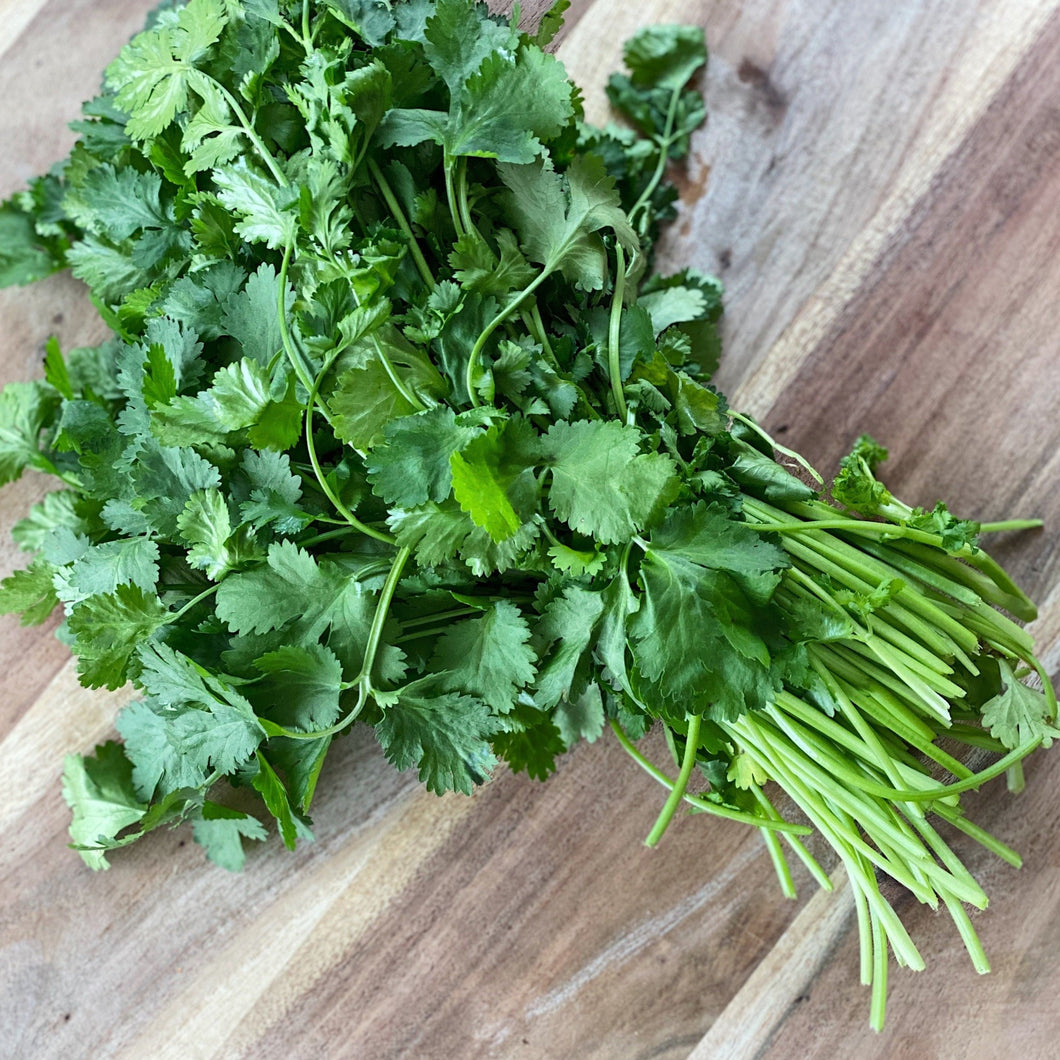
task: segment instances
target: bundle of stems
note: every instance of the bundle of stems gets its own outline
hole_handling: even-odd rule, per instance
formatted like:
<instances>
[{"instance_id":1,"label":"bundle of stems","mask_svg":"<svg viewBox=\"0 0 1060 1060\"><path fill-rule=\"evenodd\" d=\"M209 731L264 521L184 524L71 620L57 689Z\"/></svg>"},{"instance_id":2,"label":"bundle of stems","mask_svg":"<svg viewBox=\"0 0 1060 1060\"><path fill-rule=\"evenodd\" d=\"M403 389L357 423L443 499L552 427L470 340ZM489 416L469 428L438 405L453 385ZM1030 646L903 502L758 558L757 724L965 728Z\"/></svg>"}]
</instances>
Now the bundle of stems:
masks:
<instances>
[{"instance_id":1,"label":"bundle of stems","mask_svg":"<svg viewBox=\"0 0 1060 1060\"><path fill-rule=\"evenodd\" d=\"M884 1027L889 949L900 966L922 971L924 960L879 884L879 874L886 874L931 908L945 905L978 973L991 967L963 902L983 911L988 897L930 820L934 815L1015 868L1023 864L1018 852L966 818L959 797L1006 773L1011 791L1023 790L1022 760L1052 735L1031 729L1028 737L1012 749L981 726L981 704L968 703L969 689L1002 659L1015 677L1035 673L1043 684L1047 717L1056 718L1056 694L1026 630L996 608L1005 608L1024 621L1035 618L1035 606L991 556L973 544L947 549L938 535L897 522L866 520L821 499L772 502L744 493L741 506L749 526L780 537L791 561L775 597L782 608L821 607L833 613L843 635L807 646L810 664L825 694L815 700L785 688L770 705L719 725L729 738L734 759L744 756L751 775L742 784L754 799L754 810L742 814L687 789L699 756L702 719L690 713L685 735L669 734L681 772L675 780L656 768L637 750L616 720L611 726L628 753L671 793L647 843L655 845L682 800L693 809L746 822L759 827L786 897L796 897L782 839L823 889L833 890L829 875L798 838L816 831L838 855L851 886L859 929L862 983L872 988L870 1023L878 1031ZM803 826L783 819L761 786L772 780L809 823ZM993 763L975 772L939 743L999 754ZM978 527L983 533L1039 527L1038 520L1011 520ZM840 601L869 600L876 592L879 606L863 608L859 621Z\"/></svg>"}]
</instances>

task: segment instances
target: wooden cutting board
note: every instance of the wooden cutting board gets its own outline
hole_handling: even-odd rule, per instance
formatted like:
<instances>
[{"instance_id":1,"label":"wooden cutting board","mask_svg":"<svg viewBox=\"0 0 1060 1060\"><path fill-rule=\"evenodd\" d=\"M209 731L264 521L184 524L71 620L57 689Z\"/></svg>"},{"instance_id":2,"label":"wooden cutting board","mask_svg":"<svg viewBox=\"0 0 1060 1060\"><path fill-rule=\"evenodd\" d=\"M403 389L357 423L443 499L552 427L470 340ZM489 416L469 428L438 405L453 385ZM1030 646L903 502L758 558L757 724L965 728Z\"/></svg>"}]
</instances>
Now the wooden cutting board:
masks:
<instances>
[{"instance_id":1,"label":"wooden cutting board","mask_svg":"<svg viewBox=\"0 0 1060 1060\"><path fill-rule=\"evenodd\" d=\"M315 843L288 855L275 840L252 852L241 877L210 867L184 830L160 834L116 856L109 873L92 875L64 845L67 814L60 796L61 757L105 739L127 694L84 693L52 628L26 630L3 618L0 644L0 1054L14 1058L389 1058L538 1060L717 1057L1046 1058L1058 1055L1060 976L1060 753L1035 755L1024 795L1009 796L1000 780L967 801L974 818L1025 854L1018 873L958 837L954 845L995 900L975 921L995 970L977 978L950 921L892 892L929 970L892 973L887 1030L870 1033L848 891L824 895L798 870L799 901L782 899L759 836L731 822L680 818L654 852L640 845L658 810L661 794L608 738L574 751L547 786L503 773L473 797L434 798L388 767L371 738L356 732L333 751L318 793ZM575 0L559 53L585 88L591 118L606 117L601 87L630 31L653 20L704 24L713 53L705 85L712 118L695 138L678 220L667 238L668 262L719 272L728 287L724 390L827 472L862 429L892 446L887 481L910 504L944 499L968 517L1044 516L1047 530L998 540L995 549L1043 606L1035 632L1051 672L1060 659L1060 7L1049 0L746 0L742 2ZM63 156L73 139L64 129L120 44L142 21L146 0L0 0L0 196ZM54 332L65 347L97 341L105 334L77 284L60 276L29 290L0 292L0 382L39 374L43 343ZM30 476L0 495L2 574L21 564L6 530L49 485Z\"/></svg>"}]
</instances>

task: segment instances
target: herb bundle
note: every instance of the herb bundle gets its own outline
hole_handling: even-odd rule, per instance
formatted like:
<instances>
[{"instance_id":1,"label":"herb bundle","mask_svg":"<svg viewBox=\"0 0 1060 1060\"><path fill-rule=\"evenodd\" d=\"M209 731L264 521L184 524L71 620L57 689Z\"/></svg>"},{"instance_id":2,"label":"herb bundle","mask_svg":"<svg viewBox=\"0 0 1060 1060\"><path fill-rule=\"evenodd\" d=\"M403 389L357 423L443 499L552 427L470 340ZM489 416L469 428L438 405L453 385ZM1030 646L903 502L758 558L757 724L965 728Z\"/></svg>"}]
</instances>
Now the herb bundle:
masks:
<instances>
[{"instance_id":1,"label":"herb bundle","mask_svg":"<svg viewBox=\"0 0 1060 1060\"><path fill-rule=\"evenodd\" d=\"M65 764L73 844L90 867L157 827L189 822L210 859L232 870L244 865L243 842L267 836L259 818L225 804L225 784L255 791L288 848L309 837L313 795L332 741L355 724L371 725L387 758L435 791L471 792L502 761L543 780L565 750L608 729L668 793L647 842L655 844L681 804L760 828L786 894L793 888L781 840L825 887L829 879L798 838L816 830L842 859L854 891L874 1027L882 1026L889 950L904 966L924 963L876 880L885 872L931 906L946 905L978 969L987 965L964 904L984 908L987 896L930 823L937 816L1016 865L1019 856L964 817L959 795L1004 772L1018 788L1020 760L1055 735L1056 696L1018 620L1034 617L1033 605L977 543L984 526L900 504L874 475L886 451L862 437L826 494L819 476L708 385L718 355L719 283L695 272L655 273L652 246L676 199L664 176L706 114L692 80L707 58L700 30L652 26L631 40L607 94L626 124L597 130L582 122L579 94L547 47L568 4L559 0L532 36L467 0L196 0L161 10L108 68L102 95L87 104L71 158L0 208L0 283L25 283L66 267L84 281L114 337L95 349L47 350L44 381L10 384L0 395L0 482L35 468L62 482L13 531L33 561L0 584L0 608L40 624L57 608L86 687L134 685L144 694L117 717L121 737ZM648 761L635 744L654 724L673 749L675 777ZM763 787L782 788L808 824L782 819ZM975 774L957 757L963 747L994 751L996 763ZM1036 671L1044 692L1021 682Z\"/></svg>"}]
</instances>

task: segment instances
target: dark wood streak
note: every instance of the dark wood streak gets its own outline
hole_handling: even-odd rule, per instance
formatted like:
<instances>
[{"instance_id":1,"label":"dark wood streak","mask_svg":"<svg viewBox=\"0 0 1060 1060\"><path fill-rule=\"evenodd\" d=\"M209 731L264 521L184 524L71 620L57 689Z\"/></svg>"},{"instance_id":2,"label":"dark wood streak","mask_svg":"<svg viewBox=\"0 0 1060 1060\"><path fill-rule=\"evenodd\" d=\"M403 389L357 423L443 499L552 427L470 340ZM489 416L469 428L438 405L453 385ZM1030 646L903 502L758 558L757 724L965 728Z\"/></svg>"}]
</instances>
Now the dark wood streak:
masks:
<instances>
[{"instance_id":1,"label":"dark wood streak","mask_svg":"<svg viewBox=\"0 0 1060 1060\"><path fill-rule=\"evenodd\" d=\"M941 168L903 228L806 361L797 380L772 408L768 421L791 425L785 439L829 472L860 430L868 431L893 450L883 475L909 503L933 504L940 496L961 514L989 519L1038 514L1055 527L1060 516L1060 495L1032 487L1060 445L1060 421L1055 414L1060 385L1060 339L1055 330L1041 343L1042 321L1054 312L1060 227L1060 13L1041 34L1033 50ZM1056 578L1056 534L1027 535L1004 542L999 551L1038 595ZM1035 496L1033 513L1020 499ZM1034 334L1037 349L1024 344Z\"/></svg>"}]
</instances>

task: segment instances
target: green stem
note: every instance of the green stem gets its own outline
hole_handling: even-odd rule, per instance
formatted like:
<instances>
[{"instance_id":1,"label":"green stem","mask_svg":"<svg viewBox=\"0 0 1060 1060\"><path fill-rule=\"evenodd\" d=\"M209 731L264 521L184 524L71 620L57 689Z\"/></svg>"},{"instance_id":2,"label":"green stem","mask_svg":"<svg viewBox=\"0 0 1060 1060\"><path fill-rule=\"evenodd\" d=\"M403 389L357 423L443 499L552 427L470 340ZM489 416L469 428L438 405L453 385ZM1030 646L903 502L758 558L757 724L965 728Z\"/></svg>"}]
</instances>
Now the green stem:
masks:
<instances>
[{"instance_id":1,"label":"green stem","mask_svg":"<svg viewBox=\"0 0 1060 1060\"><path fill-rule=\"evenodd\" d=\"M535 298L532 304L530 312L531 317L537 329L537 335L542 345L543 352L554 368L559 369L557 361L543 321L541 316L539 307Z\"/></svg>"},{"instance_id":2,"label":"green stem","mask_svg":"<svg viewBox=\"0 0 1060 1060\"><path fill-rule=\"evenodd\" d=\"M976 932L966 911L957 901L947 896L943 899L960 934L977 973L986 975L990 970L989 961Z\"/></svg>"},{"instance_id":3,"label":"green stem","mask_svg":"<svg viewBox=\"0 0 1060 1060\"><path fill-rule=\"evenodd\" d=\"M277 182L282 187L289 187L289 182L275 157L259 137L235 96L219 81L206 74L201 74L212 82L222 94L233 111L248 137Z\"/></svg>"},{"instance_id":4,"label":"green stem","mask_svg":"<svg viewBox=\"0 0 1060 1060\"><path fill-rule=\"evenodd\" d=\"M367 161L369 172L376 184L391 214L408 241L409 248L415 264L422 278L429 288L433 289L436 283L435 278L423 254L418 240L413 232L409 221L377 162L370 156Z\"/></svg>"},{"instance_id":5,"label":"green stem","mask_svg":"<svg viewBox=\"0 0 1060 1060\"><path fill-rule=\"evenodd\" d=\"M616 271L609 323L608 342L608 367L611 387L619 417L623 420L628 419L628 411L625 399L621 373L620 356L621 317L624 299L625 277L624 249L619 242L615 247L616 261Z\"/></svg>"},{"instance_id":6,"label":"green stem","mask_svg":"<svg viewBox=\"0 0 1060 1060\"><path fill-rule=\"evenodd\" d=\"M315 740L334 735L351 725L362 711L372 693L371 673L390 606L405 565L411 553L411 549L403 548L396 554L386 581L380 593L368 638L361 670L358 676L348 687L359 686L358 700L353 709L340 721L325 729L309 732L293 730L271 723L266 726L269 735L299 740Z\"/></svg>"},{"instance_id":7,"label":"green stem","mask_svg":"<svg viewBox=\"0 0 1060 1060\"><path fill-rule=\"evenodd\" d=\"M219 583L215 583L204 590L190 600L168 618L169 623L176 622L203 600L210 596L218 589Z\"/></svg>"},{"instance_id":8,"label":"green stem","mask_svg":"<svg viewBox=\"0 0 1060 1060\"><path fill-rule=\"evenodd\" d=\"M335 508L351 526L366 535L386 544L394 544L395 540L391 535L376 529L360 521L345 504L328 482L319 462L316 451L312 425L313 405L308 403L305 412L305 434L307 450L316 479L321 489Z\"/></svg>"},{"instance_id":9,"label":"green stem","mask_svg":"<svg viewBox=\"0 0 1060 1060\"><path fill-rule=\"evenodd\" d=\"M389 573L380 593L366 647L364 661L359 679L364 687L371 688L371 673L381 638L383 629L393 597L405 566L411 554L411 549L407 546L399 549L395 557Z\"/></svg>"},{"instance_id":10,"label":"green stem","mask_svg":"<svg viewBox=\"0 0 1060 1060\"><path fill-rule=\"evenodd\" d=\"M888 956L887 947L887 936L882 924L876 916L871 919L871 935L873 959L872 966L872 985L870 1009L870 1027L880 1033L884 1028L887 993Z\"/></svg>"},{"instance_id":11,"label":"green stem","mask_svg":"<svg viewBox=\"0 0 1060 1060\"><path fill-rule=\"evenodd\" d=\"M1013 519L1004 521L980 523L980 533L992 533L1012 531L1018 531L1041 528L1045 522L1040 519Z\"/></svg>"},{"instance_id":12,"label":"green stem","mask_svg":"<svg viewBox=\"0 0 1060 1060\"><path fill-rule=\"evenodd\" d=\"M462 224L466 233L481 241L481 237L471 215L468 193L467 170L467 157L462 157L457 161L456 174L457 207L459 211Z\"/></svg>"},{"instance_id":13,"label":"green stem","mask_svg":"<svg viewBox=\"0 0 1060 1060\"><path fill-rule=\"evenodd\" d=\"M406 630L439 621L447 622L459 618L484 613L478 608L468 606L430 614L416 619L403 620L402 627Z\"/></svg>"},{"instance_id":14,"label":"green stem","mask_svg":"<svg viewBox=\"0 0 1060 1060\"><path fill-rule=\"evenodd\" d=\"M875 851L862 841L853 827L834 814L814 791L805 784L799 774L788 770L786 766L763 749L770 746L750 715L744 715L738 722L741 731L736 734L744 748L761 769L775 777L780 785L802 810L843 861L852 887L861 888L873 915L888 926L895 952L910 967L924 969L923 960L895 912L880 892L871 867L863 867L862 862L878 864L885 872L891 872L884 859L878 859ZM913 881L909 889L916 893L920 890ZM735 729L735 724L724 727Z\"/></svg>"},{"instance_id":15,"label":"green stem","mask_svg":"<svg viewBox=\"0 0 1060 1060\"><path fill-rule=\"evenodd\" d=\"M454 184L454 167L453 160L446 154L443 164L444 180L447 199L449 210L458 239L463 237L467 234L463 226L457 203L457 197Z\"/></svg>"},{"instance_id":16,"label":"green stem","mask_svg":"<svg viewBox=\"0 0 1060 1060\"><path fill-rule=\"evenodd\" d=\"M312 420L314 409L318 409L331 425L330 413L319 399L318 386L326 367L316 379L310 377L308 371L294 347L287 323L286 312L286 279L292 253L292 245L288 244L285 248L279 276L278 314L283 348L293 369L308 393L305 415L305 438L307 451L314 474L321 489L335 508L351 526L368 536L387 544L393 544L394 540L390 535L371 527L357 519L328 483L320 464L316 451Z\"/></svg>"},{"instance_id":17,"label":"green stem","mask_svg":"<svg viewBox=\"0 0 1060 1060\"><path fill-rule=\"evenodd\" d=\"M418 411L425 411L427 407L414 391L409 388L397 373L390 359L383 348L377 334L374 330L368 335L376 354L386 373L391 383L405 401ZM356 291L351 284L351 292L358 309L362 304ZM319 385L323 372L318 378L315 385Z\"/></svg>"},{"instance_id":18,"label":"green stem","mask_svg":"<svg viewBox=\"0 0 1060 1060\"><path fill-rule=\"evenodd\" d=\"M873 979L873 938L871 928L871 915L868 908L864 891L851 876L849 883L855 904L859 934L860 968L860 980L863 986L871 986Z\"/></svg>"},{"instance_id":19,"label":"green stem","mask_svg":"<svg viewBox=\"0 0 1060 1060\"><path fill-rule=\"evenodd\" d=\"M656 822L645 840L645 846L654 847L665 831L683 798L695 764L702 718L695 714L686 714L687 730L685 746L681 769L676 782Z\"/></svg>"},{"instance_id":20,"label":"green stem","mask_svg":"<svg viewBox=\"0 0 1060 1060\"><path fill-rule=\"evenodd\" d=\"M810 835L813 829L778 818L765 821L761 816L732 809L686 792L683 797L685 801L699 811L759 828L767 828L784 834L799 835ZM637 750L617 721L610 719L610 725L620 743L633 760L654 779L671 792L675 786L675 781L668 777Z\"/></svg>"},{"instance_id":21,"label":"green stem","mask_svg":"<svg viewBox=\"0 0 1060 1060\"><path fill-rule=\"evenodd\" d=\"M285 247L278 278L277 314L282 346L289 362L296 375L309 395L309 406L312 406L315 389L314 381L300 354L295 348L287 320L287 279L293 252L293 243L288 243ZM321 410L330 423L330 416L327 409L322 406Z\"/></svg>"},{"instance_id":22,"label":"green stem","mask_svg":"<svg viewBox=\"0 0 1060 1060\"><path fill-rule=\"evenodd\" d=\"M306 548L337 538L348 536L356 528L345 524L339 528L324 532L319 533L309 538L298 541L299 548Z\"/></svg>"},{"instance_id":23,"label":"green stem","mask_svg":"<svg viewBox=\"0 0 1060 1060\"><path fill-rule=\"evenodd\" d=\"M673 132L681 91L681 85L673 90L666 117L662 136L659 141L660 153L659 158L652 176L628 215L632 227L635 217L641 210L646 208L652 195L662 179L668 160L668 154L673 138Z\"/></svg>"},{"instance_id":24,"label":"green stem","mask_svg":"<svg viewBox=\"0 0 1060 1060\"><path fill-rule=\"evenodd\" d=\"M778 838L776 833L767 828L760 828L761 834L770 856L782 892L785 897L792 900L797 899L797 893L788 863L785 858Z\"/></svg>"},{"instance_id":25,"label":"green stem","mask_svg":"<svg viewBox=\"0 0 1060 1060\"><path fill-rule=\"evenodd\" d=\"M1018 852L963 816L963 812L959 808L947 806L944 802L933 806L933 811L956 829L967 835L1000 859L1018 869L1022 867L1022 858Z\"/></svg>"},{"instance_id":26,"label":"green stem","mask_svg":"<svg viewBox=\"0 0 1060 1060\"><path fill-rule=\"evenodd\" d=\"M478 396L475 384L479 361L486 344L493 332L515 312L521 302L536 290L550 273L544 270L526 287L511 298L486 326L479 336L471 350L465 374L465 383L473 407L480 407L482 403Z\"/></svg>"},{"instance_id":27,"label":"green stem","mask_svg":"<svg viewBox=\"0 0 1060 1060\"><path fill-rule=\"evenodd\" d=\"M833 891L833 884L821 866L795 835L786 832L781 833L788 844L822 889L829 892ZM751 791L762 810L771 821L778 821L783 820L778 812L760 787L752 782L750 786Z\"/></svg>"},{"instance_id":28,"label":"green stem","mask_svg":"<svg viewBox=\"0 0 1060 1060\"><path fill-rule=\"evenodd\" d=\"M771 448L793 460L802 467L820 484L824 484L824 479L816 469L799 453L780 444L773 438L755 421L750 416L730 411L729 415L732 419L739 422L755 433L767 443Z\"/></svg>"}]
</instances>

